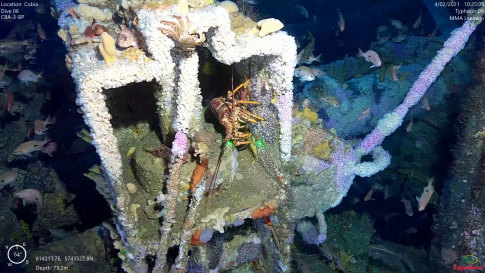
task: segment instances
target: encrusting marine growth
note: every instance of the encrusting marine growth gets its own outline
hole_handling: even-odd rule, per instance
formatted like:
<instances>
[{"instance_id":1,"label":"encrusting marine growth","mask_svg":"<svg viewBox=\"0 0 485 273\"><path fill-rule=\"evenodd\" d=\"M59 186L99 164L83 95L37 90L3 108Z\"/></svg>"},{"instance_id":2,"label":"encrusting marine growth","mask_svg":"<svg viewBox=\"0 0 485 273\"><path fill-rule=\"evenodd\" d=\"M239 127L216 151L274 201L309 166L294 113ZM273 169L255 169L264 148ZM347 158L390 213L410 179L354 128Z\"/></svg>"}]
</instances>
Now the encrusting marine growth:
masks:
<instances>
[{"instance_id":1,"label":"encrusting marine growth","mask_svg":"<svg viewBox=\"0 0 485 273\"><path fill-rule=\"evenodd\" d=\"M110 203L116 217L117 234L113 235L126 252L123 269L130 272L147 272L150 265L154 272L185 272L187 268L187 254L191 242L202 249L211 230L215 228L222 233L225 225L246 219L263 219L276 240L280 271L288 270L291 232L290 224L296 222L300 233L310 231L316 236L308 241L321 244L326 238L327 228L323 212L339 204L349 189L356 175L368 177L386 168L390 163L391 156L380 146L384 138L394 132L401 124L409 108L417 103L445 66L463 47L477 24L469 20L453 32L437 55L418 78L401 105L381 119L374 130L356 147L352 147L334 133L316 129L314 135L323 142L310 148L313 154L291 154L292 145L299 139L292 139L293 128L298 128L300 120L293 121L293 73L297 62L295 38L280 30L284 24L273 18L251 24L243 34L236 34L230 27L238 11L229 12L226 8L209 3L192 8L192 1L165 1L157 6L143 6L135 1L122 1L120 14L129 9L136 11L136 17L126 16L125 21L134 23L130 26L117 26L111 19L109 11L81 4L74 8L76 19L68 11L75 6L73 2L58 0L60 36L74 40L85 34L72 31L76 28L83 30L92 25L92 17L104 23L108 31L101 33L100 38L93 36L91 42L99 43L98 50L91 44L71 49L72 72L77 92L77 103L82 110L85 123L89 126L93 144L101 159L101 168L109 189ZM159 184L157 190L128 190L127 185L131 181L124 181L124 149L110 121L112 117L103 90L122 88L128 84L155 81L158 86L155 96L163 143L171 143L169 157L154 159L147 164L166 164L169 170L167 176L161 171L156 178ZM225 134L208 133L208 126L203 117L204 108L199 79L199 63L198 46L207 48L218 62L238 67L248 79L225 97L217 97L209 104L215 117L225 127ZM214 183L227 186L226 191L204 200L206 173L215 170L218 147L214 147L214 135L234 144L222 158L225 172ZM153 204L155 199L163 208L157 217L163 217L161 225L156 221L150 222L159 228L159 234L140 224L143 214L135 211L146 203ZM238 151L235 146L249 144L255 152L258 164L248 165L245 160L246 150ZM175 264L169 269L166 257L170 246L178 245L179 249ZM251 192L251 186L247 186L247 192L234 190L238 183L247 183L262 190ZM130 153L136 164L141 164L140 153L146 153L145 149L137 149ZM115 33L121 30L123 36L116 40L123 42L123 55L115 46ZM319 229L311 228L304 217L316 217ZM315 122L315 114L304 109L301 116ZM371 153L373 161L361 162L361 157ZM136 50L131 59L124 53L129 50ZM308 182L298 186L289 184L298 180ZM153 265L147 263L147 256L154 259ZM244 93L246 89L251 90L250 99ZM189 152L195 160L186 160ZM294 168L301 172L297 175L291 172ZM157 234L149 238L142 237L147 234Z\"/></svg>"}]
</instances>

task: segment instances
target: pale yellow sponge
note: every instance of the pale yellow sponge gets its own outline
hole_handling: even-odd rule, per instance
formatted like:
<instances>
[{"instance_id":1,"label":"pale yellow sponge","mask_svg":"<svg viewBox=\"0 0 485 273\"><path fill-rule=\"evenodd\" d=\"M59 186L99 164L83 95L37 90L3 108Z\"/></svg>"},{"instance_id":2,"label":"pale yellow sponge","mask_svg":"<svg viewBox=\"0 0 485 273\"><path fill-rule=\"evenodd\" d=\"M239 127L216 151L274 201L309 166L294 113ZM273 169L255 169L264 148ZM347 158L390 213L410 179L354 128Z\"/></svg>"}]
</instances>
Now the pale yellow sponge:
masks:
<instances>
[{"instance_id":1,"label":"pale yellow sponge","mask_svg":"<svg viewBox=\"0 0 485 273\"><path fill-rule=\"evenodd\" d=\"M227 10L230 14L238 12L238 8L237 4L231 1L224 1L220 3L219 6Z\"/></svg>"},{"instance_id":2,"label":"pale yellow sponge","mask_svg":"<svg viewBox=\"0 0 485 273\"><path fill-rule=\"evenodd\" d=\"M189 6L187 0L180 0L176 7L176 12L183 15L188 13L188 10Z\"/></svg>"},{"instance_id":3,"label":"pale yellow sponge","mask_svg":"<svg viewBox=\"0 0 485 273\"><path fill-rule=\"evenodd\" d=\"M260 36L258 37L263 37L269 34L280 30L284 27L283 23L279 20L274 18L270 18L268 19L264 19L258 22L257 26L260 30L258 34Z\"/></svg>"},{"instance_id":4,"label":"pale yellow sponge","mask_svg":"<svg viewBox=\"0 0 485 273\"><path fill-rule=\"evenodd\" d=\"M302 110L304 111L299 112L298 115L299 117L303 118L312 122L316 122L318 118L318 113L313 111L307 107L306 107Z\"/></svg>"},{"instance_id":5,"label":"pale yellow sponge","mask_svg":"<svg viewBox=\"0 0 485 273\"><path fill-rule=\"evenodd\" d=\"M79 4L74 10L77 15L84 18L93 18L97 20L98 21L102 21L111 20L113 15L111 11L108 9L101 9L84 4Z\"/></svg>"},{"instance_id":6,"label":"pale yellow sponge","mask_svg":"<svg viewBox=\"0 0 485 273\"><path fill-rule=\"evenodd\" d=\"M104 59L107 64L108 65L109 65L115 61L116 57L116 52L115 41L107 32L103 32L101 35L102 43L99 44L99 50Z\"/></svg>"}]
</instances>

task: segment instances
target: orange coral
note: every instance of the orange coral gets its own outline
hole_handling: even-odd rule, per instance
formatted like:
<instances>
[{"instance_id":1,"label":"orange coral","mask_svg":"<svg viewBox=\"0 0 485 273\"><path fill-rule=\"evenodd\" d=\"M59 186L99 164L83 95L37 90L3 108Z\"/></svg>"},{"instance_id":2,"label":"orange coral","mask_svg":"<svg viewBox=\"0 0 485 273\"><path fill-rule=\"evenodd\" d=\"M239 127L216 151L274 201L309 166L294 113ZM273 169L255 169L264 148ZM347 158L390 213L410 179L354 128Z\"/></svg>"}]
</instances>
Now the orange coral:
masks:
<instances>
[{"instance_id":1,"label":"orange coral","mask_svg":"<svg viewBox=\"0 0 485 273\"><path fill-rule=\"evenodd\" d=\"M273 226L273 222L271 220L269 216L264 216L263 219L265 223L269 226Z\"/></svg>"},{"instance_id":2,"label":"orange coral","mask_svg":"<svg viewBox=\"0 0 485 273\"><path fill-rule=\"evenodd\" d=\"M194 169L190 184L190 188L193 193L198 184L199 185L208 166L208 158L203 158L200 164L197 163L195 169Z\"/></svg>"},{"instance_id":3,"label":"orange coral","mask_svg":"<svg viewBox=\"0 0 485 273\"><path fill-rule=\"evenodd\" d=\"M94 38L95 36L92 30L91 26L87 26L84 33L85 35L86 36L90 38Z\"/></svg>"},{"instance_id":4,"label":"orange coral","mask_svg":"<svg viewBox=\"0 0 485 273\"><path fill-rule=\"evenodd\" d=\"M69 7L68 12L72 17L72 18L77 19L78 18L75 12L74 13L74 8L70 8Z\"/></svg>"},{"instance_id":5,"label":"orange coral","mask_svg":"<svg viewBox=\"0 0 485 273\"><path fill-rule=\"evenodd\" d=\"M255 209L251 214L252 219L256 219L260 218L269 217L270 215L275 213L275 209L274 207L272 208L266 206L262 209Z\"/></svg>"},{"instance_id":6,"label":"orange coral","mask_svg":"<svg viewBox=\"0 0 485 273\"><path fill-rule=\"evenodd\" d=\"M198 229L194 231L191 238L191 245L203 245L207 243L200 240L201 231Z\"/></svg>"}]
</instances>

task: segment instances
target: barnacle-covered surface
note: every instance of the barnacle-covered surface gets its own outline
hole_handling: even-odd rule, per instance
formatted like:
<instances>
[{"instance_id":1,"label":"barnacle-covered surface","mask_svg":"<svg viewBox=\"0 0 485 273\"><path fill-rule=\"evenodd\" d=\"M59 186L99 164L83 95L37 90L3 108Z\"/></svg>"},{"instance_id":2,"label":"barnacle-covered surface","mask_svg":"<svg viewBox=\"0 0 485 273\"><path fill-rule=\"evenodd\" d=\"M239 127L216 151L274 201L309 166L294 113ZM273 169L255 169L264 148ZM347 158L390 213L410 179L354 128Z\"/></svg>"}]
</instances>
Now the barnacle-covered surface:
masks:
<instances>
[{"instance_id":1,"label":"barnacle-covered surface","mask_svg":"<svg viewBox=\"0 0 485 273\"><path fill-rule=\"evenodd\" d=\"M483 87L485 80L483 68L485 60L482 52L479 56L475 77L478 82L472 87L464 105L464 111L460 128L460 144L454 152L455 156L455 161L453 169L453 176L449 178L445 185L439 209L440 218L434 226L435 231L441 235L440 240L436 240L434 247L438 250L432 258L438 263L437 271L445 270L455 263L459 263L462 256L474 253L481 262L484 258L483 253L485 246L481 236L485 230L484 216L485 202L483 191L485 184L484 174L485 152L485 121L484 116L485 99ZM464 236L456 236L457 233Z\"/></svg>"},{"instance_id":2,"label":"barnacle-covered surface","mask_svg":"<svg viewBox=\"0 0 485 273\"><path fill-rule=\"evenodd\" d=\"M411 89L403 103L393 112L385 114L371 133L356 147L338 137L337 131L325 129L319 114L310 103L304 101L301 107L293 107L293 73L296 62L296 46L293 38L280 31L282 24L276 19L259 21L258 25L238 12L235 3L218 6L210 1L121 1L120 6L102 2L98 7L111 9L102 11L82 6L75 7L87 18L71 18L64 13L59 20L60 34L70 49L68 60L78 91L77 102L84 114L84 120L91 130L92 139L102 162L102 169L112 198L111 205L116 217L112 235L126 271L145 272L150 265L145 261L153 259L153 271L185 271L194 262L205 269L224 270L229 264L221 263L224 259L231 260L228 252L219 253L219 263L204 264L205 257L213 255L215 249L200 247L193 259L188 261L189 244L204 245L211 239L215 230L219 232L214 239L231 239L222 234L232 224L235 228L245 219L250 219L267 251L264 262L269 272L286 271L289 266L292 237L292 222L297 224L297 231L315 245L327 239L327 225L323 212L339 204L348 191L355 176L369 177L390 165L390 154L380 146L384 138L399 128L408 110L418 102L429 86L419 84L430 77L434 80L449 60L458 53L475 27L469 22L453 35L438 56L419 77L417 87ZM227 96L219 90L201 90L199 79L199 46L207 47L215 60L226 65L233 65L236 73L231 80L236 84L249 79L250 99L262 104L249 108L250 112L265 118L264 122L240 127L252 133L248 147L237 147L222 141L231 125L217 117L208 118L204 108L209 99ZM98 16L110 33L86 39L82 30L92 25L90 18ZM335 108L344 101L329 94L322 101ZM166 259L170 247L178 244L178 253L174 263ZM234 115L239 105L227 105L227 115ZM331 88L340 88L339 83L326 78ZM110 12L117 13L113 21L103 18ZM114 41L120 37L125 40L115 48ZM305 217L316 218L317 228L309 221ZM120 23L125 33L118 38ZM368 153L372 159L361 162ZM126 43L127 36L131 36L132 43ZM125 49L128 44L139 49ZM226 128L219 128L218 121ZM217 178L212 180L218 169Z\"/></svg>"},{"instance_id":3,"label":"barnacle-covered surface","mask_svg":"<svg viewBox=\"0 0 485 273\"><path fill-rule=\"evenodd\" d=\"M111 193L104 192L104 196L112 196L111 206L117 216L116 229L111 230L116 248L122 250L119 255L124 262L123 268L128 271L142 272L148 268L143 259L149 255L157 255L155 271L164 267L167 247L180 244L180 252L185 250L192 232L215 229L222 233L225 227L244 219L267 217L275 212L279 204L286 199L284 185L288 183L288 176L284 175L281 159L289 159L291 134L287 129L291 122L291 81L294 58L296 54L293 40L282 32L262 38L248 32L257 24L238 13L229 15L223 8L215 7L213 1L188 1L189 11L182 1L132 2L123 1L119 7L108 2L98 3L97 8L108 9L114 13L116 7L126 29L130 28L140 47L124 49L114 47L113 42L120 31L118 21L100 20L110 34L88 38L83 31L93 24L89 18L73 18L65 14L58 20L61 27L59 34L69 48L68 64L72 70L78 91L78 103L83 111L85 120L91 129L91 135L102 161L102 169L108 188ZM266 55L252 59L265 72L249 71L241 64L243 73L248 74L255 96L263 105L260 112L255 107L250 110L271 120L266 127L252 128L256 134L247 147L235 147L222 142L225 136L218 126L205 122L197 74L198 55L193 49L207 33L208 39L207 46L218 61L229 64L246 59L250 60L252 55ZM175 131L180 142L187 136L191 142L200 130L212 135L213 143L192 143L202 154L195 154L184 144L171 144ZM209 164L199 187L189 191L192 175L203 153ZM201 193L213 176L223 145L227 145L222 156L217 178L211 182L210 197L204 197L198 206ZM184 267L185 254L181 252L176 262L176 267ZM273 97L280 97L278 103L270 102ZM266 88L262 93L258 89L262 89L261 80ZM285 224L282 218L278 225Z\"/></svg>"}]
</instances>

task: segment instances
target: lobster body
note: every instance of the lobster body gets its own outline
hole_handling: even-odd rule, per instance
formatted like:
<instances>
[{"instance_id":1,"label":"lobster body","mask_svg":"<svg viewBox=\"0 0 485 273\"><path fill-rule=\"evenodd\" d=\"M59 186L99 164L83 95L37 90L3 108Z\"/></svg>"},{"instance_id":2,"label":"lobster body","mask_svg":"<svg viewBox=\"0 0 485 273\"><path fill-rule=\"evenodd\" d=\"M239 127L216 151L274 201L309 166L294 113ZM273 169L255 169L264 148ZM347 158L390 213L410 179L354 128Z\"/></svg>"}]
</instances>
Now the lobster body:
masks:
<instances>
[{"instance_id":1,"label":"lobster body","mask_svg":"<svg viewBox=\"0 0 485 273\"><path fill-rule=\"evenodd\" d=\"M240 130L246 127L247 122L257 123L259 121L265 121L262 117L255 115L245 108L246 104L260 105L259 102L247 100L239 100L235 99L234 94L240 89L249 85L249 80L240 85L233 91L228 91L227 97L218 97L211 100L210 104L211 110L218 120L220 124L224 126L226 132L225 139L226 142L232 140L236 146L242 145L251 143L249 140L251 133L244 132Z\"/></svg>"}]
</instances>

